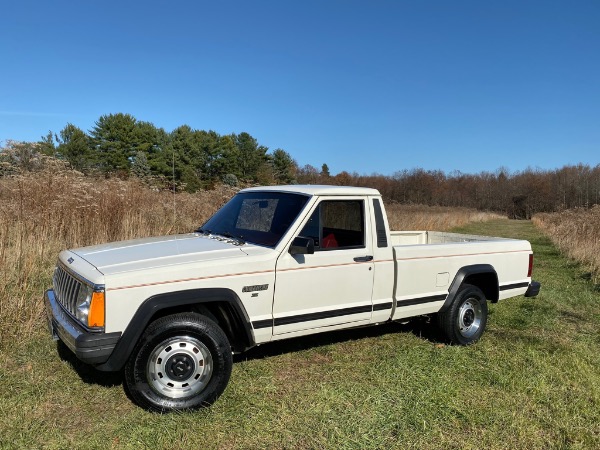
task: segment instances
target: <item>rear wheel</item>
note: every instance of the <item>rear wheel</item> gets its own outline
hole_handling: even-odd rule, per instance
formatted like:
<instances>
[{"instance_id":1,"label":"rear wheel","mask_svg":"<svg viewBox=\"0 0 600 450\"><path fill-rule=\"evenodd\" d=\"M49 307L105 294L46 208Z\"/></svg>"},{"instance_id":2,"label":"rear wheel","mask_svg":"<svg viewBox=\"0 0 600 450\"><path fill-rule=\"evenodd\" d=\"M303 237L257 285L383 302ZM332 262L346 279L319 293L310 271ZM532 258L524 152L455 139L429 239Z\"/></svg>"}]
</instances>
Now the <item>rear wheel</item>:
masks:
<instances>
[{"instance_id":1,"label":"rear wheel","mask_svg":"<svg viewBox=\"0 0 600 450\"><path fill-rule=\"evenodd\" d=\"M195 409L210 405L219 397L227 385L232 369L232 356L231 347L225 334L217 324L204 316L193 313L181 313L161 318L150 325L136 346L125 368L125 385L132 399L139 405L147 409L162 412L189 409Z\"/></svg>"},{"instance_id":2,"label":"rear wheel","mask_svg":"<svg viewBox=\"0 0 600 450\"><path fill-rule=\"evenodd\" d=\"M439 314L439 324L447 339L452 343L462 345L468 345L474 343L480 339L486 327L488 311L487 302L483 293L478 287L468 284L464 284L459 290L450 307L444 312Z\"/></svg>"}]
</instances>

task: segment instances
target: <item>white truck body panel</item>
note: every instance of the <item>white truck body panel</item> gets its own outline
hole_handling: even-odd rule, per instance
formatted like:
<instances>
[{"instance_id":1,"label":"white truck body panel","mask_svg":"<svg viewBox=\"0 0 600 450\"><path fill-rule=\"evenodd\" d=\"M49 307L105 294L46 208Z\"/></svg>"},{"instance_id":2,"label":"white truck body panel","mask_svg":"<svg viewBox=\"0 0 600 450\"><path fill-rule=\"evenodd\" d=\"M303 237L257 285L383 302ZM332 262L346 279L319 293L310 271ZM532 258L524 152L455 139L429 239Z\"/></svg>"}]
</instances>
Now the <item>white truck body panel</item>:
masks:
<instances>
[{"instance_id":1,"label":"white truck body panel","mask_svg":"<svg viewBox=\"0 0 600 450\"><path fill-rule=\"evenodd\" d=\"M480 264L490 264L496 271L500 288L500 299L524 294L530 281L523 270L528 264L531 248L528 242L508 239L492 239L484 237L470 236L470 240L459 243L402 245L394 245L394 257L396 268L396 289L393 296L398 304L393 318L398 319L416 314L426 314L436 312L443 304L445 299L422 306L417 305L400 308L404 302L424 297L440 295L445 296L455 275L462 267ZM522 283L524 287L502 291L502 287ZM448 238L452 238L452 233L443 233ZM464 235L456 235L457 240Z\"/></svg>"}]
</instances>

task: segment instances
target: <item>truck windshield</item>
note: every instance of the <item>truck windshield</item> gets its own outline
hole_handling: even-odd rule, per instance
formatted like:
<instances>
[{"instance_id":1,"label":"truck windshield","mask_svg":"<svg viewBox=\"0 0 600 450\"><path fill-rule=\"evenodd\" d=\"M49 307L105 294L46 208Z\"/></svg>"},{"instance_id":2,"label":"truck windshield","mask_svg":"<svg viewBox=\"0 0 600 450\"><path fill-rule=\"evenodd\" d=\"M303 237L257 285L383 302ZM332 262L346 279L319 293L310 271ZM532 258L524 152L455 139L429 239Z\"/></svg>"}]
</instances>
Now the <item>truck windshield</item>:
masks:
<instances>
[{"instance_id":1,"label":"truck windshield","mask_svg":"<svg viewBox=\"0 0 600 450\"><path fill-rule=\"evenodd\" d=\"M269 247L275 247L297 217L308 201L308 196L297 194L265 191L267 192L249 192L237 194L203 225L196 232L219 235L245 242L249 242Z\"/></svg>"}]
</instances>

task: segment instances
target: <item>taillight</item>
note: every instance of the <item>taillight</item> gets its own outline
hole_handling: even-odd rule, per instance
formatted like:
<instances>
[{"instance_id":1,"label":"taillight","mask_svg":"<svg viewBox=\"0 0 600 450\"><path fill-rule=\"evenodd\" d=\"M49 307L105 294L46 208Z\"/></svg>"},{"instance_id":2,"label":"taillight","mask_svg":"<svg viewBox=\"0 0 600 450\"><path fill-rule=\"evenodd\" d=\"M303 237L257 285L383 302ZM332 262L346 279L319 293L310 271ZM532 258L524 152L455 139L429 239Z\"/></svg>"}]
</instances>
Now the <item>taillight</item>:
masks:
<instances>
[{"instance_id":1,"label":"taillight","mask_svg":"<svg viewBox=\"0 0 600 450\"><path fill-rule=\"evenodd\" d=\"M532 276L533 264L533 254L529 254L529 260L527 276L528 278Z\"/></svg>"}]
</instances>

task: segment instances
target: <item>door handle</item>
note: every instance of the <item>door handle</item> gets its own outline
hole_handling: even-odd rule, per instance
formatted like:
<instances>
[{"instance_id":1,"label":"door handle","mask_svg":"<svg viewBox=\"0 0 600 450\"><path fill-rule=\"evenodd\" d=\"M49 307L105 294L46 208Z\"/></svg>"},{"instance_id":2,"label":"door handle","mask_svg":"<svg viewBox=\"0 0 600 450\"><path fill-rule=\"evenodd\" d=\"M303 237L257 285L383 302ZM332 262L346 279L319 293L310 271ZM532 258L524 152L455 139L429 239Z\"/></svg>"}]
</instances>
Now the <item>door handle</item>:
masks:
<instances>
[{"instance_id":1,"label":"door handle","mask_svg":"<svg viewBox=\"0 0 600 450\"><path fill-rule=\"evenodd\" d=\"M368 262L373 260L373 256L363 256L361 257L355 257L354 260L356 262Z\"/></svg>"}]
</instances>

